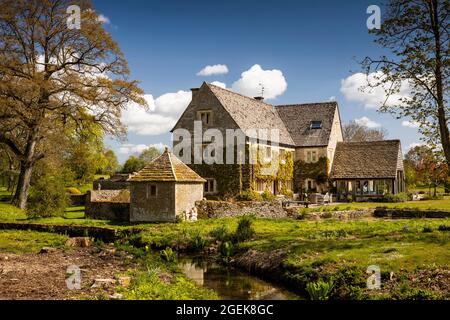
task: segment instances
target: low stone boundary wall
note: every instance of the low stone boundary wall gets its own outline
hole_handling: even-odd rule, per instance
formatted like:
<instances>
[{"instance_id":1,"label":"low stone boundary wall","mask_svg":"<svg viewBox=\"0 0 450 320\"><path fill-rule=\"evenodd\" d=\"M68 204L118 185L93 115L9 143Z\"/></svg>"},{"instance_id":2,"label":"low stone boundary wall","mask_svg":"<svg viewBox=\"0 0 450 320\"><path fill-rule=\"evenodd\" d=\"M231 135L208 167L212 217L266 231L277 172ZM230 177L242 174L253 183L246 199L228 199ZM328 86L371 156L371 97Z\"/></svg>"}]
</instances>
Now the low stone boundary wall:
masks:
<instances>
[{"instance_id":1,"label":"low stone boundary wall","mask_svg":"<svg viewBox=\"0 0 450 320\"><path fill-rule=\"evenodd\" d=\"M196 205L198 213L198 218L211 218L232 217L253 214L258 217L267 218L284 218L288 217L287 211L285 211L280 202L276 201L267 202L247 201L232 202L208 200L196 201Z\"/></svg>"},{"instance_id":2,"label":"low stone boundary wall","mask_svg":"<svg viewBox=\"0 0 450 320\"><path fill-rule=\"evenodd\" d=\"M84 206L86 203L87 194L70 194L69 196L71 205L74 206Z\"/></svg>"},{"instance_id":3,"label":"low stone boundary wall","mask_svg":"<svg viewBox=\"0 0 450 320\"><path fill-rule=\"evenodd\" d=\"M87 195L87 199L85 207L85 214L87 218L95 219L123 221L130 221L130 194L128 190L96 190L92 191L89 191Z\"/></svg>"},{"instance_id":4,"label":"low stone boundary wall","mask_svg":"<svg viewBox=\"0 0 450 320\"><path fill-rule=\"evenodd\" d=\"M383 217L395 219L398 218L445 218L450 217L450 211L425 210L419 211L420 210L404 209L390 209L378 208L374 210L374 217L384 218Z\"/></svg>"},{"instance_id":5,"label":"low stone boundary wall","mask_svg":"<svg viewBox=\"0 0 450 320\"><path fill-rule=\"evenodd\" d=\"M325 219L329 218L340 219L344 220L347 219L358 219L362 218L373 217L374 213L374 209L367 209L363 210L357 210L337 211L333 211L317 212L307 213L303 216L299 214L298 218L309 219L313 220L320 219Z\"/></svg>"}]
</instances>

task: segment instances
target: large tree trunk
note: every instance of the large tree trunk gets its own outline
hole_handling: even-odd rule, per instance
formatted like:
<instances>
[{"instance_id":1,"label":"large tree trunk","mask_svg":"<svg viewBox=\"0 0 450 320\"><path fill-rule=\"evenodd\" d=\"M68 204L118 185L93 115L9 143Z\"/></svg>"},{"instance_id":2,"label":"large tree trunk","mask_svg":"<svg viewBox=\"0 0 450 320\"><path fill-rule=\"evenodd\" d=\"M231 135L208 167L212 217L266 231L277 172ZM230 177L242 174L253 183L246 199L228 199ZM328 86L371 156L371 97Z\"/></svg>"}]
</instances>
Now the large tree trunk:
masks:
<instances>
[{"instance_id":1,"label":"large tree trunk","mask_svg":"<svg viewBox=\"0 0 450 320\"><path fill-rule=\"evenodd\" d=\"M433 0L429 2L431 23L435 41L435 60L436 58L435 72L436 84L437 112L441 142L448 168L450 169L450 136L448 127L445 107L444 103L443 90L442 56L441 37L439 28L440 24L438 12L439 10L437 0Z\"/></svg>"},{"instance_id":2,"label":"large tree trunk","mask_svg":"<svg viewBox=\"0 0 450 320\"><path fill-rule=\"evenodd\" d=\"M38 128L36 127L31 130L31 131L28 137L26 146L23 158L20 162L20 170L17 187L13 201L13 203L21 209L26 209L27 205L28 196L31 179L32 170L33 166L38 159L35 155L38 138Z\"/></svg>"},{"instance_id":3,"label":"large tree trunk","mask_svg":"<svg viewBox=\"0 0 450 320\"><path fill-rule=\"evenodd\" d=\"M14 198L13 203L21 209L26 209L29 190L31 178L32 170L32 165L27 164L26 161L21 162L21 167L17 186L16 191Z\"/></svg>"}]
</instances>

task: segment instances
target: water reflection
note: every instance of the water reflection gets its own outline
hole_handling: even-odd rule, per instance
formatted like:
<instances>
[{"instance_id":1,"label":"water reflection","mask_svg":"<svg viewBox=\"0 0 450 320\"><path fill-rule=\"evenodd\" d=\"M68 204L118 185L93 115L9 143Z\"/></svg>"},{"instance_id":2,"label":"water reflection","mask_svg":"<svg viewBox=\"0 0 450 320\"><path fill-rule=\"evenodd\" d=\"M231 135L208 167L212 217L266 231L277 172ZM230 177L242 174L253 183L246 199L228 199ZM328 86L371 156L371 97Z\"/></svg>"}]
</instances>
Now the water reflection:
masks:
<instances>
[{"instance_id":1,"label":"water reflection","mask_svg":"<svg viewBox=\"0 0 450 320\"><path fill-rule=\"evenodd\" d=\"M242 299L243 300L275 300L298 299L299 297L292 293L262 280L232 268L228 268L213 262L201 258L181 257L178 264L182 271L191 279L201 286L214 290L218 294L221 299L228 300Z\"/></svg>"}]
</instances>

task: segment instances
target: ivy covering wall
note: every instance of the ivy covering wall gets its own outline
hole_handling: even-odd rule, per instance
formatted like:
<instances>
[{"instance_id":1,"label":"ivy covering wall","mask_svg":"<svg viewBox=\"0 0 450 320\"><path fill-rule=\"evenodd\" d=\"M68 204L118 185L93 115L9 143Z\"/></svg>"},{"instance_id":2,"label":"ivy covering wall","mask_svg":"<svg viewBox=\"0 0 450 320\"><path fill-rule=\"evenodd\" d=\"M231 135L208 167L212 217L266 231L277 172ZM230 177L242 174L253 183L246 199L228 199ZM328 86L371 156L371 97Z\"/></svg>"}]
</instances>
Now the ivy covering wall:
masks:
<instances>
[{"instance_id":1,"label":"ivy covering wall","mask_svg":"<svg viewBox=\"0 0 450 320\"><path fill-rule=\"evenodd\" d=\"M265 161L265 146L258 146L256 154L257 158L253 167L253 180L251 183L251 189L256 191L255 185L256 179L263 181L267 184L268 182L272 182L276 180L280 182L280 188L279 193L287 195L291 195L292 191L288 187L288 182L293 180L294 176L294 169L293 152L284 151L284 155L282 158L279 152L272 150L271 161Z\"/></svg>"},{"instance_id":2,"label":"ivy covering wall","mask_svg":"<svg viewBox=\"0 0 450 320\"><path fill-rule=\"evenodd\" d=\"M329 178L328 174L329 170L329 161L327 157L320 157L317 162L312 163L308 163L304 161L300 160L295 161L294 168L294 185L297 187L296 192L301 191L302 187L307 179L315 180L319 184L324 184L329 182Z\"/></svg>"}]
</instances>

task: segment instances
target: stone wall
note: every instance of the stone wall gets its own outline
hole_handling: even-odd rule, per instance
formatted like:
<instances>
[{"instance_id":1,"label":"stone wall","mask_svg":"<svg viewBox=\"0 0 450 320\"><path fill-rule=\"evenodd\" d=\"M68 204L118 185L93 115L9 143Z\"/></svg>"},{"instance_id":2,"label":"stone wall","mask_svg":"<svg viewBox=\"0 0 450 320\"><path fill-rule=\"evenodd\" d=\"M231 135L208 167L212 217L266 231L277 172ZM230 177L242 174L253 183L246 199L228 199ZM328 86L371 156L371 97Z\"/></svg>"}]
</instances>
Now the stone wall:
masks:
<instances>
[{"instance_id":1,"label":"stone wall","mask_svg":"<svg viewBox=\"0 0 450 320\"><path fill-rule=\"evenodd\" d=\"M71 205L74 206L84 206L86 203L87 194L70 194L69 196Z\"/></svg>"},{"instance_id":2,"label":"stone wall","mask_svg":"<svg viewBox=\"0 0 450 320\"><path fill-rule=\"evenodd\" d=\"M175 195L175 182L167 182L149 183L143 182L135 183L133 182L130 187L131 192L130 219L131 222L172 222L176 220ZM150 196L147 188L154 183L157 188L157 192L156 196Z\"/></svg>"},{"instance_id":3,"label":"stone wall","mask_svg":"<svg viewBox=\"0 0 450 320\"><path fill-rule=\"evenodd\" d=\"M254 214L258 217L267 218L284 218L288 217L288 211L285 211L280 202L276 201L268 202L244 201L234 202L203 200L196 203L199 218L211 218L230 217Z\"/></svg>"},{"instance_id":4,"label":"stone wall","mask_svg":"<svg viewBox=\"0 0 450 320\"><path fill-rule=\"evenodd\" d=\"M377 208L374 212L374 217L384 218L384 217L393 219L398 218L450 218L450 212L448 211L425 210L419 211L420 210L397 209L391 209Z\"/></svg>"},{"instance_id":5,"label":"stone wall","mask_svg":"<svg viewBox=\"0 0 450 320\"><path fill-rule=\"evenodd\" d=\"M85 214L87 218L105 220L130 221L130 194L128 190L102 190L100 191L96 190L94 191L88 191L86 199Z\"/></svg>"},{"instance_id":6,"label":"stone wall","mask_svg":"<svg viewBox=\"0 0 450 320\"><path fill-rule=\"evenodd\" d=\"M94 180L93 185L93 189L96 190L114 190L129 189L130 183L126 181L113 181L106 179L100 179L98 180Z\"/></svg>"},{"instance_id":7,"label":"stone wall","mask_svg":"<svg viewBox=\"0 0 450 320\"><path fill-rule=\"evenodd\" d=\"M195 208L195 203L198 201L203 199L203 190L204 186L203 183L177 183L176 186L176 204L175 202L177 216L178 215L184 212L187 212Z\"/></svg>"}]
</instances>

